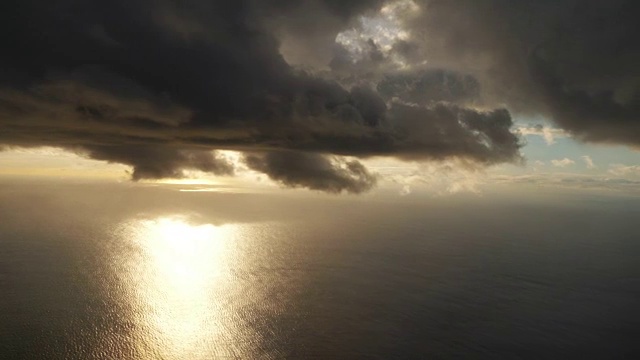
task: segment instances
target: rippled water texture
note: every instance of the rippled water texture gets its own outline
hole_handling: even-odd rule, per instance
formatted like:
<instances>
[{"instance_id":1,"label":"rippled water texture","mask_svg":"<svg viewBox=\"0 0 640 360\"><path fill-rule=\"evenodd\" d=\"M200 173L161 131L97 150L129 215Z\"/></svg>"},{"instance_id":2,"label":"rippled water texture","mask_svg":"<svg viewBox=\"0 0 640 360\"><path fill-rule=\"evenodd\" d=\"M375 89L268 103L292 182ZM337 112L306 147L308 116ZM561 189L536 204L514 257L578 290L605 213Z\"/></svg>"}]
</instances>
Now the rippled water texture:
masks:
<instances>
[{"instance_id":1,"label":"rippled water texture","mask_svg":"<svg viewBox=\"0 0 640 360\"><path fill-rule=\"evenodd\" d=\"M639 260L639 201L620 198L562 199L559 203L476 200L465 201L283 197L261 194L184 194L171 189L102 188L88 185L32 188L7 184L0 193L0 358L87 359L342 358L638 358Z\"/></svg>"}]
</instances>

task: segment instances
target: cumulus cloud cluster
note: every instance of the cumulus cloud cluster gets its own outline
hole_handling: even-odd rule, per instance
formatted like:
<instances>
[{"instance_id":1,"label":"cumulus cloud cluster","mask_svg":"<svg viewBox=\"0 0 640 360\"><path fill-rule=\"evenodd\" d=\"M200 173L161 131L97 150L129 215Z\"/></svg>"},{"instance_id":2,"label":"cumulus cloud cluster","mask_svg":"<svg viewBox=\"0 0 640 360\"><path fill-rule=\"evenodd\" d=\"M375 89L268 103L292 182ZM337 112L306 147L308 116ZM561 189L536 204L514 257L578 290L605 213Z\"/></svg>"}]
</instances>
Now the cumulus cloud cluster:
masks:
<instances>
[{"instance_id":1,"label":"cumulus cloud cluster","mask_svg":"<svg viewBox=\"0 0 640 360\"><path fill-rule=\"evenodd\" d=\"M284 185L334 192L363 192L374 186L376 177L355 159L345 160L338 156L358 157L388 156L406 160L441 161L456 159L483 165L521 161L519 133L511 128L513 113L546 115L579 139L640 145L637 24L638 2L621 0L603 1L399 0L303 0L196 0L174 1L118 0L58 1L8 0L0 13L0 31L4 54L0 59L0 144L12 146L57 146L97 159L131 165L133 179L179 177L191 169L223 175L234 174L233 164L214 150L230 149L245 152L244 164Z\"/></svg>"}]
</instances>

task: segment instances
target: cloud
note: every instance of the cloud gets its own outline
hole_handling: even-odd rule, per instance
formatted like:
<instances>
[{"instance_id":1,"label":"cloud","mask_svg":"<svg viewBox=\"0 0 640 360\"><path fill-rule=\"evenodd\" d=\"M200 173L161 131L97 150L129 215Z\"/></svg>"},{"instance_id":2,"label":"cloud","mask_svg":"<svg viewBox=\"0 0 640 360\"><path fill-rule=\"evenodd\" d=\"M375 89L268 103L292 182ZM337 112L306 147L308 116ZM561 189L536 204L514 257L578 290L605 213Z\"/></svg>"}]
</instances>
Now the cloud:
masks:
<instances>
[{"instance_id":1,"label":"cloud","mask_svg":"<svg viewBox=\"0 0 640 360\"><path fill-rule=\"evenodd\" d=\"M594 163L590 156L586 155L585 154L582 158L586 165L588 169L594 169L598 167L594 164Z\"/></svg>"},{"instance_id":2,"label":"cloud","mask_svg":"<svg viewBox=\"0 0 640 360\"><path fill-rule=\"evenodd\" d=\"M551 160L552 165L558 167L567 167L567 166L575 164L575 161L572 160L568 158L564 158L562 159L557 159Z\"/></svg>"},{"instance_id":3,"label":"cloud","mask_svg":"<svg viewBox=\"0 0 640 360\"><path fill-rule=\"evenodd\" d=\"M179 6L163 1L151 3L140 0L107 2L64 2L38 5L26 0L0 16L5 56L0 61L0 143L5 145L62 147L93 158L130 165L133 179L181 177L187 169L226 175L233 174L233 166L213 150L235 150L249 153L254 170L262 171L284 184L332 191L339 189L355 192L370 188L369 174L354 162L344 162L348 170L322 173L327 181L316 181L318 166L301 167L295 160L288 174L275 159L285 157L290 160L306 159L326 170L326 156L386 156L414 160L468 159L485 165L521 161L519 137L511 131L511 113L500 107L477 109L462 101L476 96L477 84L473 78L450 70L424 70L411 90L398 87L411 74L390 74L382 85L357 79L347 83L338 71L326 73L302 68L324 57L327 66L335 54L337 35L359 16L380 11L383 1L247 1L243 6L230 2L185 1ZM387 53L403 36L390 37L387 44L365 41L375 61L388 62ZM403 9L385 6L382 13L399 24ZM351 174L364 182L349 182Z\"/></svg>"},{"instance_id":4,"label":"cloud","mask_svg":"<svg viewBox=\"0 0 640 360\"><path fill-rule=\"evenodd\" d=\"M546 166L546 164L545 162L540 160L537 160L533 162L532 166L532 170L535 172L539 172L540 170Z\"/></svg>"},{"instance_id":5,"label":"cloud","mask_svg":"<svg viewBox=\"0 0 640 360\"><path fill-rule=\"evenodd\" d=\"M124 146L110 146L106 145L100 146L96 145L83 148L89 157L94 159L130 165L134 168L131 176L133 180L169 178L184 178L184 170L197 170L218 175L232 175L234 171L234 166L229 160L214 152L199 150L188 150L173 149L167 146L162 147L142 145Z\"/></svg>"},{"instance_id":6,"label":"cloud","mask_svg":"<svg viewBox=\"0 0 640 360\"><path fill-rule=\"evenodd\" d=\"M491 182L501 184L533 184L539 186L549 186L578 189L590 189L620 191L629 194L639 194L640 185L640 181L636 179L629 179L622 177L615 177L599 175L574 174L568 173L541 173L543 174L514 175L501 175L492 177Z\"/></svg>"},{"instance_id":7,"label":"cloud","mask_svg":"<svg viewBox=\"0 0 640 360\"><path fill-rule=\"evenodd\" d=\"M407 102L418 104L422 104L442 102L463 103L469 103L478 98L480 89L478 81L472 76L442 69L427 69L411 72L407 71L394 73L386 75L378 82L377 89L379 93L386 97L391 98L395 97L400 98Z\"/></svg>"},{"instance_id":8,"label":"cloud","mask_svg":"<svg viewBox=\"0 0 640 360\"><path fill-rule=\"evenodd\" d=\"M388 166L376 167L376 170L379 174L382 180L388 180L400 186L399 195L407 195L416 190L428 192L438 196L444 196L461 193L472 193L477 195L482 194L482 189L486 182L487 175L481 166L479 166L475 163L457 160L448 160L421 164L407 164L403 166Z\"/></svg>"},{"instance_id":9,"label":"cloud","mask_svg":"<svg viewBox=\"0 0 640 360\"><path fill-rule=\"evenodd\" d=\"M640 45L635 40L639 31L636 15L640 9L638 2L631 0L615 0L604 3L596 0L580 1L570 0L525 2L505 2L498 0L477 1L467 0L453 1L433 0L424 2L422 16L411 23L413 33L426 34L412 39L426 56L431 53L432 63L448 64L451 68L465 69L478 78L484 89L487 102L508 103L510 108L518 112L546 115L567 131L582 140L620 143L636 146L640 145L640 99L637 61L640 55Z\"/></svg>"},{"instance_id":10,"label":"cloud","mask_svg":"<svg viewBox=\"0 0 640 360\"><path fill-rule=\"evenodd\" d=\"M0 13L3 54L0 65L0 144L25 147L50 146L70 149L94 158L131 165L133 178L180 176L191 169L232 175L232 166L214 150L245 151L255 167L284 184L335 191L334 181L314 182L314 166L290 176L271 171L273 157L308 158L316 165L339 156L368 157L387 156L405 160L440 161L461 159L485 166L508 162L521 163L521 136L531 130L513 131L512 114L547 116L563 130L544 128L535 131L549 143L566 133L580 140L640 145L638 62L638 2L633 0L505 2L500 0L304 1L283 0L213 1L187 0L181 2L132 0L39 2L30 0L16 2ZM360 178L355 167L346 174ZM360 187L336 186L348 192Z\"/></svg>"},{"instance_id":11,"label":"cloud","mask_svg":"<svg viewBox=\"0 0 640 360\"><path fill-rule=\"evenodd\" d=\"M608 173L618 176L640 176L640 166L638 165L611 164Z\"/></svg>"},{"instance_id":12,"label":"cloud","mask_svg":"<svg viewBox=\"0 0 640 360\"><path fill-rule=\"evenodd\" d=\"M285 151L280 151L257 155L248 155L245 161L250 169L267 174L269 178L283 185L291 187L299 187L336 193L344 192L355 193L361 193L371 189L376 183L377 177L371 173L358 161L342 161L338 159L331 159L317 154Z\"/></svg>"},{"instance_id":13,"label":"cloud","mask_svg":"<svg viewBox=\"0 0 640 360\"><path fill-rule=\"evenodd\" d=\"M568 135L564 130L556 128L552 128L540 125L529 127L520 127L516 129L520 134L525 136L529 135L533 135L542 137L545 141L547 145L551 145L556 143L556 138L563 137L567 137Z\"/></svg>"}]
</instances>

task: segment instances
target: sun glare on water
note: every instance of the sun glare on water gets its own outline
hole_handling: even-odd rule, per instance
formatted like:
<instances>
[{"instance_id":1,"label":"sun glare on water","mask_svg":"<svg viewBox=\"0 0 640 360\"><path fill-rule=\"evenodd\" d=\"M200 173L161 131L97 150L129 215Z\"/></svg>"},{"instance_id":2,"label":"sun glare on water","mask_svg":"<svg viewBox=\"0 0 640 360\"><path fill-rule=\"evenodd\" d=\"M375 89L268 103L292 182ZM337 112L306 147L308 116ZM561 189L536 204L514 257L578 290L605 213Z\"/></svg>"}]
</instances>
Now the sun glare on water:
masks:
<instances>
[{"instance_id":1,"label":"sun glare on water","mask_svg":"<svg viewBox=\"0 0 640 360\"><path fill-rule=\"evenodd\" d=\"M190 359L201 358L203 354L218 352L214 348L223 335L230 330L225 323L216 299L230 287L229 265L234 259L233 239L237 230L235 225L214 226L210 224L198 225L189 223L186 219L179 217L163 217L151 220L137 220L131 223L134 234L133 239L138 255L131 262L130 287L135 296L137 324L143 333L140 337L143 341L141 351L166 358L178 358L188 355Z\"/></svg>"}]
</instances>

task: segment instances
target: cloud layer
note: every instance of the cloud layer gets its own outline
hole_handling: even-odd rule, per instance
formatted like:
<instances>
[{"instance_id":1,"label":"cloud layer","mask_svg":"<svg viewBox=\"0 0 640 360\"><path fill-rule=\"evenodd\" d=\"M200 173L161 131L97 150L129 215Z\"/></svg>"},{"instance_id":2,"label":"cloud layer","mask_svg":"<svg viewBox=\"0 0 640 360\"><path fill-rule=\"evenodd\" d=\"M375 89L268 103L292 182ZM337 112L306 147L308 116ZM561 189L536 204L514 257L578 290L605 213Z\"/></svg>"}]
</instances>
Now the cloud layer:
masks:
<instances>
[{"instance_id":1,"label":"cloud layer","mask_svg":"<svg viewBox=\"0 0 640 360\"><path fill-rule=\"evenodd\" d=\"M637 16L640 12L640 3L632 0L571 0L513 1L491 0L432 0L421 3L424 11L410 25L412 29L414 48L434 63L468 72L477 77L483 87L484 101L491 103L507 103L512 111L546 115L578 138L587 141L618 143L640 146L640 46L637 40L640 30Z\"/></svg>"},{"instance_id":2,"label":"cloud layer","mask_svg":"<svg viewBox=\"0 0 640 360\"><path fill-rule=\"evenodd\" d=\"M615 0L609 2L568 0L554 1L392 1L274 0L214 1L188 0L180 2L135 0L47 2L24 0L5 2L0 13L0 26L4 55L0 61L0 144L18 146L56 146L70 149L96 159L131 165L133 179L181 177L184 170L194 169L221 175L233 174L233 164L211 151L222 148L246 152L245 165L285 185L335 192L362 192L373 187L376 178L355 160L340 160L334 156L390 156L405 160L436 161L459 159L483 165L521 161L519 136L512 128L512 113L543 113L579 139L640 145L637 25L638 2Z\"/></svg>"}]
</instances>

